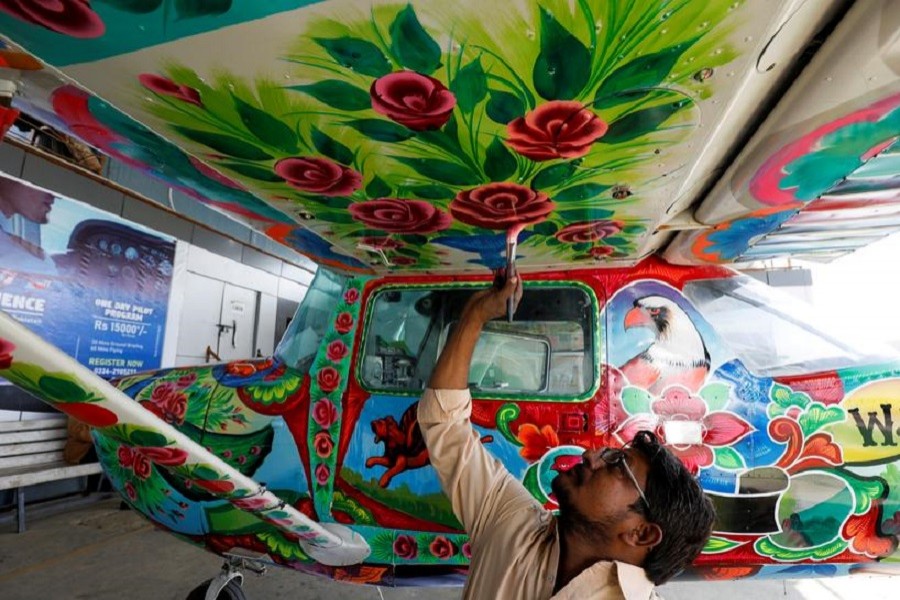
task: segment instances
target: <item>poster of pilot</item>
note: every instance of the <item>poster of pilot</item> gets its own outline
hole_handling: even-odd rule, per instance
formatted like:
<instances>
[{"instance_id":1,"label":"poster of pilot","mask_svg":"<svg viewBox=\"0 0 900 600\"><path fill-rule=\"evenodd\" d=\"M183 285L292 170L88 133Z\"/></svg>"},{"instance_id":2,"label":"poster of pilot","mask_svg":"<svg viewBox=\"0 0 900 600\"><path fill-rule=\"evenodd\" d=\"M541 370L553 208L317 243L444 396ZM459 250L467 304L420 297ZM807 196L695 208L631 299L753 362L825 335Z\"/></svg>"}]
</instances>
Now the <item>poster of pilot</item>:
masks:
<instances>
[{"instance_id":1,"label":"poster of pilot","mask_svg":"<svg viewBox=\"0 0 900 600\"><path fill-rule=\"evenodd\" d=\"M118 377L160 367L175 251L175 240L87 205L0 173L0 308L104 378Z\"/></svg>"}]
</instances>

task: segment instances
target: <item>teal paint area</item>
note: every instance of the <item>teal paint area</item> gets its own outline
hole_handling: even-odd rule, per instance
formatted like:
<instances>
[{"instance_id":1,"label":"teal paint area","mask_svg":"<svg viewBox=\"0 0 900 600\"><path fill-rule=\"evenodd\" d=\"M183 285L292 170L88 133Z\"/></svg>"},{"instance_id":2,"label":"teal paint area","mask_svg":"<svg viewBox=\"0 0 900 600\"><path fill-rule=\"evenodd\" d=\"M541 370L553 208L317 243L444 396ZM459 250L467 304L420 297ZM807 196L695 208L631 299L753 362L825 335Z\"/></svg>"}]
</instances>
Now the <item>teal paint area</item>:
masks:
<instances>
[{"instance_id":1,"label":"teal paint area","mask_svg":"<svg viewBox=\"0 0 900 600\"><path fill-rule=\"evenodd\" d=\"M78 17L65 11L45 15L28 22L10 15L10 10L0 9L0 32L20 44L46 62L58 67L99 60L199 34L293 10L317 3L322 0L96 0ZM69 4L72 0L65 0L61 4Z\"/></svg>"}]
</instances>

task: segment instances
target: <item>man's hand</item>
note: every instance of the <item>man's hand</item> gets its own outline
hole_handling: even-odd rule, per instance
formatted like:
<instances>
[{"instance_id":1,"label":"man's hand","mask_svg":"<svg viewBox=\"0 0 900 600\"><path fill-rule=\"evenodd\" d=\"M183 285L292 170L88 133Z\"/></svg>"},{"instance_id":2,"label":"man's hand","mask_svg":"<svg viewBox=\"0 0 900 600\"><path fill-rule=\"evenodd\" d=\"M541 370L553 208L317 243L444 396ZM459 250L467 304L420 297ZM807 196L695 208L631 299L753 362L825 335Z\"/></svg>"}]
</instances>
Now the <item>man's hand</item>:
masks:
<instances>
[{"instance_id":1,"label":"man's hand","mask_svg":"<svg viewBox=\"0 0 900 600\"><path fill-rule=\"evenodd\" d=\"M463 311L462 320L465 321L470 319L482 324L493 319L506 316L507 312L507 301L511 298L513 302L513 310L517 308L523 294L523 289L520 277L513 277L506 280L505 285L500 289L493 287L477 292L471 296Z\"/></svg>"},{"instance_id":2,"label":"man's hand","mask_svg":"<svg viewBox=\"0 0 900 600\"><path fill-rule=\"evenodd\" d=\"M491 288L477 292L471 296L464 309L460 321L453 330L439 357L431 376L429 386L434 389L467 389L469 369L474 349L485 322L506 315L507 300L512 299L516 308L522 297L522 282L517 276L506 281L502 289Z\"/></svg>"}]
</instances>

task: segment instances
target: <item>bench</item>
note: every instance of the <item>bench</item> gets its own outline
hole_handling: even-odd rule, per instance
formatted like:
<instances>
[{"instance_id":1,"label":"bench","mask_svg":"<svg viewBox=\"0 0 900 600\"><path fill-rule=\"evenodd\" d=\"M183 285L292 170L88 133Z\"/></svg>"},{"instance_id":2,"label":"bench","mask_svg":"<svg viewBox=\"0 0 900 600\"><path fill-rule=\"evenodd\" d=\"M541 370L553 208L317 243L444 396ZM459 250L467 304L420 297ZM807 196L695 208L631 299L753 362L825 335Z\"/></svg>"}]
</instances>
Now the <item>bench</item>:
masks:
<instances>
[{"instance_id":1,"label":"bench","mask_svg":"<svg viewBox=\"0 0 900 600\"><path fill-rule=\"evenodd\" d=\"M63 451L67 436L67 421L65 417L55 416L51 418L17 421L0 421L0 490L17 489L17 511L18 533L25 532L25 488L32 485L101 473L102 469L99 463L93 463L70 465L63 460Z\"/></svg>"}]
</instances>

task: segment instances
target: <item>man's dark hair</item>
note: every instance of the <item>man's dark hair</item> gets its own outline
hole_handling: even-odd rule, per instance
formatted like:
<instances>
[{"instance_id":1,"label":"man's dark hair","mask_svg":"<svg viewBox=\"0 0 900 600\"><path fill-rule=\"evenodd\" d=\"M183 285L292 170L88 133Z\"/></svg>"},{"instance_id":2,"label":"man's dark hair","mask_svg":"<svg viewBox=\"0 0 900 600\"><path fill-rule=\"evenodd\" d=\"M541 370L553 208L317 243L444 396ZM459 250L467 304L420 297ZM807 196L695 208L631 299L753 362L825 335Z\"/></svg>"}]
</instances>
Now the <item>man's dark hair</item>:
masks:
<instances>
[{"instance_id":1,"label":"man's dark hair","mask_svg":"<svg viewBox=\"0 0 900 600\"><path fill-rule=\"evenodd\" d=\"M648 578L656 585L661 585L680 573L699 555L711 533L715 517L715 509L696 480L678 458L661 445L654 434L648 431L640 431L634 438L631 445L647 457L650 465L644 492L650 507L650 511L639 501L648 520L660 526L663 532L662 540L648 554L643 565Z\"/></svg>"}]
</instances>

